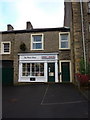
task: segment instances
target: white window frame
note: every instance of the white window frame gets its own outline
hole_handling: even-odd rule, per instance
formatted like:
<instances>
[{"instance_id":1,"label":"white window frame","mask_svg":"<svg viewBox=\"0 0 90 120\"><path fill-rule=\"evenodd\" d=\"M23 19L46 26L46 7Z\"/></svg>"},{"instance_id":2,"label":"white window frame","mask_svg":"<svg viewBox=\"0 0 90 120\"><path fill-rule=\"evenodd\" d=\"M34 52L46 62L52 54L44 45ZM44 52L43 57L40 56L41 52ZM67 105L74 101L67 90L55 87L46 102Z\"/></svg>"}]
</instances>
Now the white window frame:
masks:
<instances>
[{"instance_id":1,"label":"white window frame","mask_svg":"<svg viewBox=\"0 0 90 120\"><path fill-rule=\"evenodd\" d=\"M11 42L9 41L4 41L6 42L1 42L1 54L10 54L11 52ZM4 45L5 43L9 43L9 52L4 52Z\"/></svg>"},{"instance_id":2,"label":"white window frame","mask_svg":"<svg viewBox=\"0 0 90 120\"><path fill-rule=\"evenodd\" d=\"M70 32L60 32L59 35L59 49L63 50L70 49ZM64 34L62 35L67 34L68 34L68 48L61 48L61 36L60 35Z\"/></svg>"},{"instance_id":3,"label":"white window frame","mask_svg":"<svg viewBox=\"0 0 90 120\"><path fill-rule=\"evenodd\" d=\"M32 75L23 75L23 63L26 64L28 64L26 63L30 64L30 69L32 68L32 64L43 64L44 65L44 62L31 62L27 63L29 62L24 63L23 61L22 66L22 75L20 76L25 77L44 77L44 75L41 75L42 76L38 75L39 76ZM39 68L39 74L41 72L40 69L40 65ZM34 67L34 72L36 72L36 69ZM44 74L44 68L43 70L43 74ZM44 67L46 66L42 66ZM33 70L29 70L31 71ZM27 68L27 67L26 66L26 68ZM26 72L27 72L27 71L26 70ZM31 72L31 73L32 73L33 72Z\"/></svg>"},{"instance_id":4,"label":"white window frame","mask_svg":"<svg viewBox=\"0 0 90 120\"><path fill-rule=\"evenodd\" d=\"M44 34L42 33L38 33L40 34L31 34L31 50L44 50ZM32 40L33 36L37 36L40 35L42 36L42 39L40 43L42 43L42 48L40 49L33 49L33 38Z\"/></svg>"}]
</instances>

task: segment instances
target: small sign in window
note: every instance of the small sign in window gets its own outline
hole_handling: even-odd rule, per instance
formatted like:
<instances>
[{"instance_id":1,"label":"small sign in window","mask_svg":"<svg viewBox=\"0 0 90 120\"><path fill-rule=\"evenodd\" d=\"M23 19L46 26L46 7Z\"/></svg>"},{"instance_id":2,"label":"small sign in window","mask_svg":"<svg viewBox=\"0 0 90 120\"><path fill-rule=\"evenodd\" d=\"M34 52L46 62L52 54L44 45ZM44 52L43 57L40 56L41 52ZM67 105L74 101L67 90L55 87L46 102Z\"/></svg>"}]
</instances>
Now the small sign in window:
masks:
<instances>
[{"instance_id":1,"label":"small sign in window","mask_svg":"<svg viewBox=\"0 0 90 120\"><path fill-rule=\"evenodd\" d=\"M54 72L50 72L49 75L50 76L54 76Z\"/></svg>"}]
</instances>

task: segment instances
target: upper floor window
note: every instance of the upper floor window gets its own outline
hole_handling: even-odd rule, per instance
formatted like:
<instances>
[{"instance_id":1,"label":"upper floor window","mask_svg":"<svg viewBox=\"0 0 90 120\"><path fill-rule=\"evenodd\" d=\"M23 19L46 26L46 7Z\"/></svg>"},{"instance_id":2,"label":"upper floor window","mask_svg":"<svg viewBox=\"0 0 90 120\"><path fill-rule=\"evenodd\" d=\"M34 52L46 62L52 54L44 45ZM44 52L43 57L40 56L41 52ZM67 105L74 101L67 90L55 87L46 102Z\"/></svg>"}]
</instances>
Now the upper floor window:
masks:
<instances>
[{"instance_id":1,"label":"upper floor window","mask_svg":"<svg viewBox=\"0 0 90 120\"><path fill-rule=\"evenodd\" d=\"M10 54L11 50L11 42L1 42L1 53L4 54Z\"/></svg>"},{"instance_id":2,"label":"upper floor window","mask_svg":"<svg viewBox=\"0 0 90 120\"><path fill-rule=\"evenodd\" d=\"M88 3L88 13L90 13L90 0Z\"/></svg>"},{"instance_id":3,"label":"upper floor window","mask_svg":"<svg viewBox=\"0 0 90 120\"><path fill-rule=\"evenodd\" d=\"M31 37L31 50L43 50L43 34L32 34Z\"/></svg>"},{"instance_id":4,"label":"upper floor window","mask_svg":"<svg viewBox=\"0 0 90 120\"><path fill-rule=\"evenodd\" d=\"M60 33L59 36L59 48L62 49L70 49L70 36L69 32L65 32L67 33Z\"/></svg>"}]
</instances>

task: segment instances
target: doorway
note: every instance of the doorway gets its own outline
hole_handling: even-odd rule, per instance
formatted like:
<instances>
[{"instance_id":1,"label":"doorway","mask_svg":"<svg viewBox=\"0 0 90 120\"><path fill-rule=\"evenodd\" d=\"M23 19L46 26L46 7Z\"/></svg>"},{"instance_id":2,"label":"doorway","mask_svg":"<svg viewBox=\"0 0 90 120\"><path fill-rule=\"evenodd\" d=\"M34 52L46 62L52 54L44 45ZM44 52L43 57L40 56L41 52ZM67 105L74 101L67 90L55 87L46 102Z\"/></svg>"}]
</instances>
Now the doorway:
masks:
<instances>
[{"instance_id":1,"label":"doorway","mask_svg":"<svg viewBox=\"0 0 90 120\"><path fill-rule=\"evenodd\" d=\"M48 82L55 82L55 63L48 63Z\"/></svg>"},{"instance_id":2,"label":"doorway","mask_svg":"<svg viewBox=\"0 0 90 120\"><path fill-rule=\"evenodd\" d=\"M62 82L71 82L71 62L69 61L60 61L60 73L61 71L60 80Z\"/></svg>"}]
</instances>

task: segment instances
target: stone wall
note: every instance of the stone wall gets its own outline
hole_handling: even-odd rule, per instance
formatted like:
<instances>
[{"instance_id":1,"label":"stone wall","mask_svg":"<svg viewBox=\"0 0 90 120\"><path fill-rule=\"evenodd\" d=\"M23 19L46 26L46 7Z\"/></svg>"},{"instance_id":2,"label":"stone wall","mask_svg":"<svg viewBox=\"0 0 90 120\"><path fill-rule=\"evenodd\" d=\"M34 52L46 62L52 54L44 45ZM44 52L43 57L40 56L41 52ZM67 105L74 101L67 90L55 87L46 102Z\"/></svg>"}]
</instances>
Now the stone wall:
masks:
<instances>
[{"instance_id":1,"label":"stone wall","mask_svg":"<svg viewBox=\"0 0 90 120\"><path fill-rule=\"evenodd\" d=\"M57 32L53 31L55 32L43 32L44 36L44 50L38 50L40 51L35 50L31 50L31 33L19 33L15 34L15 38L14 49L14 83L17 83L18 81L18 75L19 71L18 66L19 68L19 62L18 53L22 53L22 51L20 49L20 45L23 41L26 45L26 49L27 48L25 52L26 53L45 53L43 52L47 53L54 52L58 52L59 54L59 60L71 60L71 50L61 50L60 52L59 47L59 34L58 30ZM32 34L34 34L33 32Z\"/></svg>"},{"instance_id":2,"label":"stone wall","mask_svg":"<svg viewBox=\"0 0 90 120\"><path fill-rule=\"evenodd\" d=\"M87 2L83 2L82 5L83 15L84 16L82 16L81 11L81 7L79 2L76 3L72 2L72 11L73 15L72 24L72 28L73 28L71 32L72 32L73 36L74 44L74 51L75 67L75 73L79 72L79 67L80 67L79 65L80 59L84 57L84 52L83 41L83 37L84 37L85 53L86 59L88 62L89 58L90 51L89 47L90 43L89 42L89 38L88 34L89 36L88 27L88 21L89 23L88 19L89 15L88 17L88 13L87 9L88 10L87 6ZM83 17L83 29L82 28L82 17Z\"/></svg>"},{"instance_id":3,"label":"stone wall","mask_svg":"<svg viewBox=\"0 0 90 120\"><path fill-rule=\"evenodd\" d=\"M82 40L81 27L81 23L80 8L80 3L77 2L77 3L72 2L72 17L73 15L72 20L72 27L71 31L72 29L71 33L73 38L72 37L73 41L73 51L74 57L73 55L74 58L73 59L74 63L73 61L74 67L75 70L74 71L75 73L79 72L79 64L80 58L81 58L83 54L81 53L83 53L82 46Z\"/></svg>"},{"instance_id":4,"label":"stone wall","mask_svg":"<svg viewBox=\"0 0 90 120\"><path fill-rule=\"evenodd\" d=\"M6 41L10 41L11 43L11 53L9 54L4 55L6 54L2 54L2 59L5 60L13 60L14 52L14 46L15 38L15 34L13 33L9 34L2 34L2 40L0 43L0 47L1 47L1 43L3 40L3 42Z\"/></svg>"}]
</instances>

